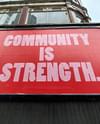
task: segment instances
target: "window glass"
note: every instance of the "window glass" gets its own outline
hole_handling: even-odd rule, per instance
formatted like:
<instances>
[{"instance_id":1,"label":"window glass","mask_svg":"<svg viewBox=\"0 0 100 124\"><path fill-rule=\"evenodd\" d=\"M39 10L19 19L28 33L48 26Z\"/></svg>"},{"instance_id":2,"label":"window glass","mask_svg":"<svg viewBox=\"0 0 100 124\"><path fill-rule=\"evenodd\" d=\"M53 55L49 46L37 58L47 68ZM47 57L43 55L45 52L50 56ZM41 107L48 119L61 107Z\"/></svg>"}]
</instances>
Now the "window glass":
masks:
<instances>
[{"instance_id":1,"label":"window glass","mask_svg":"<svg viewBox=\"0 0 100 124\"><path fill-rule=\"evenodd\" d=\"M69 23L69 20L68 15L66 11L48 11L42 12L44 11L40 12L30 12L29 15L28 24L64 24Z\"/></svg>"},{"instance_id":2,"label":"window glass","mask_svg":"<svg viewBox=\"0 0 100 124\"><path fill-rule=\"evenodd\" d=\"M5 13L0 13L0 25L5 25L6 24L10 25L13 24L17 24L18 22L20 13L18 12L3 12Z\"/></svg>"}]
</instances>

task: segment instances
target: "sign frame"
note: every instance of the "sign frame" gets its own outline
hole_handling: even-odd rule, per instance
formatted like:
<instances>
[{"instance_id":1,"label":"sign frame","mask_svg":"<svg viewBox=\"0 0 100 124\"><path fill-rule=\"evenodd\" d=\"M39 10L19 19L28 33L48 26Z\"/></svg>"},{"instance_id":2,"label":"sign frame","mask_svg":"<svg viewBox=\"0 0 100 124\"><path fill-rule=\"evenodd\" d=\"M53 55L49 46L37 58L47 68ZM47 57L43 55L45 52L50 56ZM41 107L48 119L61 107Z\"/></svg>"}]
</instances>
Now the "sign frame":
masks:
<instances>
[{"instance_id":1,"label":"sign frame","mask_svg":"<svg viewBox=\"0 0 100 124\"><path fill-rule=\"evenodd\" d=\"M10 26L6 25L0 26L0 30L4 31L5 29L5 31L8 30L6 31L21 30L32 30L30 29L35 30L33 29L37 30L44 29L42 30L49 29L100 29L100 24L98 23L94 23L90 24L70 24L66 25L68 24L60 25L25 25L27 26L23 25L18 25L20 26L16 25ZM96 96L100 95L100 93L92 93L94 94L90 93L87 93L83 94L85 93L80 94L82 93L78 94L77 93L75 94L47 94L49 93L45 94L40 94L42 95L38 94L27 94L21 93L7 94L3 94L5 93L1 94L0 95L33 95L38 96L36 95L40 96L38 95L43 96L41 95L46 96L51 96L49 95L53 96L51 95L57 96L55 95L60 96L67 96L65 95L70 96L82 96L80 95L85 96L89 96L87 95L92 96Z\"/></svg>"}]
</instances>

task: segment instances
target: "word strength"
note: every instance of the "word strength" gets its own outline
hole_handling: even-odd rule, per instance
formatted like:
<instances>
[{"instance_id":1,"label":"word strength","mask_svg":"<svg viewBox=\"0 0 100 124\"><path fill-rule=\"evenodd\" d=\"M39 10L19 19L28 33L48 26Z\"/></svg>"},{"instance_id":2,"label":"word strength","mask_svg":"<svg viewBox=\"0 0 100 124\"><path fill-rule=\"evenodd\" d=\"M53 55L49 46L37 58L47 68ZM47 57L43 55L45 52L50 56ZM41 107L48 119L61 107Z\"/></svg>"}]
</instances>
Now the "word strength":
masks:
<instances>
[{"instance_id":1,"label":"word strength","mask_svg":"<svg viewBox=\"0 0 100 124\"><path fill-rule=\"evenodd\" d=\"M64 46L69 45L78 45L82 44L85 45L89 45L88 34L86 33L78 33L80 34L76 33L78 34L74 33L69 33L71 34L35 34L31 35L33 34L29 35L28 34L22 35L9 35L5 38L4 43L3 45L7 47L10 46L55 46L55 45L57 46L66 45Z\"/></svg>"},{"instance_id":2,"label":"word strength","mask_svg":"<svg viewBox=\"0 0 100 124\"><path fill-rule=\"evenodd\" d=\"M67 82L72 82L70 81L76 82L80 82L84 81L87 82L91 81L93 82L100 81L100 77L96 77L91 63L89 62L68 62L70 63L65 62L61 63L51 62L40 62L36 64L32 63L17 63L11 64L13 63L7 63L0 67L0 72L3 72L0 75L0 82L9 82L7 81L18 82L51 82L56 83L60 81L64 83Z\"/></svg>"}]
</instances>

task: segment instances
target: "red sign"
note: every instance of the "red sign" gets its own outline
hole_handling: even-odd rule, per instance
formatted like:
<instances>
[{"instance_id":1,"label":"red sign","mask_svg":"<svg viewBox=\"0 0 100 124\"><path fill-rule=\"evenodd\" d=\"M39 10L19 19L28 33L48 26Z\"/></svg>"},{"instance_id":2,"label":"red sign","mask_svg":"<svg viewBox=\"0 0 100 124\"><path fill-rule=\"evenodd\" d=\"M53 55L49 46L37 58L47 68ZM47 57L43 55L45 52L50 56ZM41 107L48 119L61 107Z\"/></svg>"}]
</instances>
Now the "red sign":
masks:
<instances>
[{"instance_id":1,"label":"red sign","mask_svg":"<svg viewBox=\"0 0 100 124\"><path fill-rule=\"evenodd\" d=\"M50 29L46 30L18 30L0 31L0 94L56 94L96 94L94 93L100 94L100 68L99 70L100 62L100 29Z\"/></svg>"}]
</instances>

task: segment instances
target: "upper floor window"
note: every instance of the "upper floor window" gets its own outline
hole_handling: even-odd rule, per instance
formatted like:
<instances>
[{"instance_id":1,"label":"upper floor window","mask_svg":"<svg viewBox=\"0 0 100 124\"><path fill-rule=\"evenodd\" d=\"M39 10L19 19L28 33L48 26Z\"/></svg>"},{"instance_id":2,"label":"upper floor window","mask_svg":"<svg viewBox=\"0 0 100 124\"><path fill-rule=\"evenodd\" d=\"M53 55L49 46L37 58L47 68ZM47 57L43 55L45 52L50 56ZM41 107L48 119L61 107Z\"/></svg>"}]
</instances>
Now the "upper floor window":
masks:
<instances>
[{"instance_id":1,"label":"upper floor window","mask_svg":"<svg viewBox=\"0 0 100 124\"><path fill-rule=\"evenodd\" d=\"M26 23L31 24L65 24L69 23L69 17L67 12L65 8L56 9L52 8L43 8L45 9L37 10L32 9L29 11L28 22Z\"/></svg>"},{"instance_id":2,"label":"upper floor window","mask_svg":"<svg viewBox=\"0 0 100 124\"><path fill-rule=\"evenodd\" d=\"M6 25L17 24L19 19L20 13L20 11L15 11L3 10L5 11L1 11L0 14L0 25Z\"/></svg>"}]
</instances>

